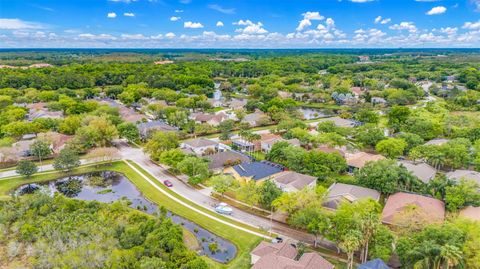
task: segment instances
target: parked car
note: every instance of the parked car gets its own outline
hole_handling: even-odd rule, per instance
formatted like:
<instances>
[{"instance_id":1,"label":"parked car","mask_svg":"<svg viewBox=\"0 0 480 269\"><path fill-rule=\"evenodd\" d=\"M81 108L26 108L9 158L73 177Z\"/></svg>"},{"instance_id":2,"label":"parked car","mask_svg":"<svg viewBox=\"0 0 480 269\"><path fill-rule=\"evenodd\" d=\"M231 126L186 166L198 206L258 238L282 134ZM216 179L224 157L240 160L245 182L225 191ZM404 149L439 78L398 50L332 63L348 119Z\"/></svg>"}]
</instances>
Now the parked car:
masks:
<instances>
[{"instance_id":1,"label":"parked car","mask_svg":"<svg viewBox=\"0 0 480 269\"><path fill-rule=\"evenodd\" d=\"M164 180L163 182L165 186L170 187L174 186L173 185L172 182L168 180Z\"/></svg>"},{"instance_id":2,"label":"parked car","mask_svg":"<svg viewBox=\"0 0 480 269\"><path fill-rule=\"evenodd\" d=\"M282 243L283 242L283 238L279 237L274 238L272 239L272 243Z\"/></svg>"},{"instance_id":3,"label":"parked car","mask_svg":"<svg viewBox=\"0 0 480 269\"><path fill-rule=\"evenodd\" d=\"M223 203L219 203L215 208L215 211L218 213L222 214L231 215L233 212L232 208L227 205L228 204L221 202Z\"/></svg>"}]
</instances>

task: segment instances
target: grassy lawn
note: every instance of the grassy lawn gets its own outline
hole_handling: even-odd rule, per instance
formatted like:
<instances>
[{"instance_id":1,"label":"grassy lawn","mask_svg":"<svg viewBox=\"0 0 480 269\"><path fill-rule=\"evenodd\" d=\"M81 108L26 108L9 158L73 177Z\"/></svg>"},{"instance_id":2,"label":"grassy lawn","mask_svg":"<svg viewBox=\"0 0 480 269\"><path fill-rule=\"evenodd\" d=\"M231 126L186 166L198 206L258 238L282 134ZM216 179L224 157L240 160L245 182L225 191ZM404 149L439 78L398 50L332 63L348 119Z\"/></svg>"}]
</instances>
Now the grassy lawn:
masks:
<instances>
[{"instance_id":1,"label":"grassy lawn","mask_svg":"<svg viewBox=\"0 0 480 269\"><path fill-rule=\"evenodd\" d=\"M221 264L205 257L205 261L209 263L209 268L250 268L250 259L249 252L261 241L260 237L251 234L234 228L200 214L176 202L154 188L142 177L132 169L125 162L116 162L110 165L80 167L72 171L69 175L82 174L95 171L107 170L114 171L124 174L143 194L146 198L159 205L176 214L192 221L214 233L234 243L237 247L237 257L226 265ZM56 179L67 175L66 174L57 172L45 172L33 176L29 179L18 177L7 178L0 180L0 199L8 199L10 191L26 183L40 182L44 182ZM160 183L148 173L133 163L130 163L146 176L150 178L154 183L174 196L192 206L220 219L257 232L262 232L245 224L239 223L210 211L189 201L175 193Z\"/></svg>"}]
</instances>

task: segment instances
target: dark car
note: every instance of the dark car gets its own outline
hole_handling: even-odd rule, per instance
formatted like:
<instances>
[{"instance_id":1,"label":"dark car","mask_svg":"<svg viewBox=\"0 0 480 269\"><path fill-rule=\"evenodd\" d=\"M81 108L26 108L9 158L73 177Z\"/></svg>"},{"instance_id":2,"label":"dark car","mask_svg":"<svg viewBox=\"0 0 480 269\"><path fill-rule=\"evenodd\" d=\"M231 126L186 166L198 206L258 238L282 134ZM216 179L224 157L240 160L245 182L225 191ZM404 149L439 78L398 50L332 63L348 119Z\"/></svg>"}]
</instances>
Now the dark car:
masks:
<instances>
[{"instance_id":1,"label":"dark car","mask_svg":"<svg viewBox=\"0 0 480 269\"><path fill-rule=\"evenodd\" d=\"M163 181L164 185L168 187L172 187L173 185L171 181L168 180L164 180L166 181Z\"/></svg>"}]
</instances>

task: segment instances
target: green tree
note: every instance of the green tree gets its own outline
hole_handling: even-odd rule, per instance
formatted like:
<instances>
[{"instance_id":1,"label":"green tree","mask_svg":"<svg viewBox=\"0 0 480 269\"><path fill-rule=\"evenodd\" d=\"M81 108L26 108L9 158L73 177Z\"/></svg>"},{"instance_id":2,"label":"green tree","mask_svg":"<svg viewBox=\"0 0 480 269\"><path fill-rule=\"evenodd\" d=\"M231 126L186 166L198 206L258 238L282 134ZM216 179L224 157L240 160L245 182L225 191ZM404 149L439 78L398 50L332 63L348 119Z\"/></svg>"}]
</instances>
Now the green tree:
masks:
<instances>
[{"instance_id":1,"label":"green tree","mask_svg":"<svg viewBox=\"0 0 480 269\"><path fill-rule=\"evenodd\" d=\"M404 151L407 146L406 142L402 139L394 138L387 138L389 139L382 140L378 142L375 148L377 152L378 152L384 155L389 158L393 159L403 155Z\"/></svg>"},{"instance_id":2,"label":"green tree","mask_svg":"<svg viewBox=\"0 0 480 269\"><path fill-rule=\"evenodd\" d=\"M235 186L237 182L232 176L221 174L222 175L218 175L211 177L210 182L212 186L214 191L221 194L223 198L225 192L226 192L231 188Z\"/></svg>"},{"instance_id":3,"label":"green tree","mask_svg":"<svg viewBox=\"0 0 480 269\"><path fill-rule=\"evenodd\" d=\"M42 161L45 157L49 156L52 152L51 147L50 149L50 144L42 140L36 139L30 146L30 151L32 155L38 158L40 162L40 166L42 165Z\"/></svg>"},{"instance_id":4,"label":"green tree","mask_svg":"<svg viewBox=\"0 0 480 269\"><path fill-rule=\"evenodd\" d=\"M144 150L151 155L152 158L158 160L162 152L168 150L172 149L177 148L179 144L179 140L177 134L173 132L154 132L151 138L147 142L145 146Z\"/></svg>"},{"instance_id":5,"label":"green tree","mask_svg":"<svg viewBox=\"0 0 480 269\"><path fill-rule=\"evenodd\" d=\"M480 187L475 181L471 180L461 179L458 183L451 186L446 187L445 192L445 200L447 209L451 211L456 211L461 208L467 205L471 204L476 205L480 205L480 194L477 192Z\"/></svg>"},{"instance_id":6,"label":"green tree","mask_svg":"<svg viewBox=\"0 0 480 269\"><path fill-rule=\"evenodd\" d=\"M275 183L270 180L268 180L263 182L259 188L260 194L260 200L259 202L262 207L269 209L271 209L272 202L280 196L281 196L283 192L282 191Z\"/></svg>"},{"instance_id":7,"label":"green tree","mask_svg":"<svg viewBox=\"0 0 480 269\"><path fill-rule=\"evenodd\" d=\"M127 123L123 123L117 126L118 131L120 136L127 139L128 141L133 142L137 142L140 140L140 136L139 131L137 127L134 123L126 122Z\"/></svg>"},{"instance_id":8,"label":"green tree","mask_svg":"<svg viewBox=\"0 0 480 269\"><path fill-rule=\"evenodd\" d=\"M81 164L79 157L79 156L74 150L67 148L61 150L59 154L55 159L53 165L53 166L56 170L67 171L67 172L77 167Z\"/></svg>"},{"instance_id":9,"label":"green tree","mask_svg":"<svg viewBox=\"0 0 480 269\"><path fill-rule=\"evenodd\" d=\"M177 164L177 168L180 172L189 176L189 183L194 184L194 185L202 182L209 176L208 163L199 157L190 156L185 158Z\"/></svg>"},{"instance_id":10,"label":"green tree","mask_svg":"<svg viewBox=\"0 0 480 269\"><path fill-rule=\"evenodd\" d=\"M220 139L223 140L228 140L230 137L231 131L233 130L235 123L233 120L225 120L218 125L217 129L221 132Z\"/></svg>"},{"instance_id":11,"label":"green tree","mask_svg":"<svg viewBox=\"0 0 480 269\"><path fill-rule=\"evenodd\" d=\"M259 189L255 180L250 180L244 184L238 189L237 196L241 201L243 201L248 204L252 208L254 207L253 206L258 204L260 200L260 193Z\"/></svg>"},{"instance_id":12,"label":"green tree","mask_svg":"<svg viewBox=\"0 0 480 269\"><path fill-rule=\"evenodd\" d=\"M172 149L164 151L160 154L160 156L159 161L164 164L176 169L178 163L179 163L184 160L186 156L181 149L175 148L176 149Z\"/></svg>"},{"instance_id":13,"label":"green tree","mask_svg":"<svg viewBox=\"0 0 480 269\"><path fill-rule=\"evenodd\" d=\"M17 165L16 169L16 173L20 175L24 176L27 178L34 174L38 171L38 166L37 168L36 164L31 161L25 160L20 160Z\"/></svg>"},{"instance_id":14,"label":"green tree","mask_svg":"<svg viewBox=\"0 0 480 269\"><path fill-rule=\"evenodd\" d=\"M317 245L317 241L322 240L323 238L328 232L332 228L332 224L329 215L325 212L323 208L317 207L312 206L298 211L289 218L289 222L292 226L306 230L311 234L315 236L314 247L318 246Z\"/></svg>"},{"instance_id":15,"label":"green tree","mask_svg":"<svg viewBox=\"0 0 480 269\"><path fill-rule=\"evenodd\" d=\"M408 107L404 106L394 106L388 111L387 116L388 122L388 126L396 131L399 131L403 126L409 117L411 113L410 109Z\"/></svg>"}]
</instances>

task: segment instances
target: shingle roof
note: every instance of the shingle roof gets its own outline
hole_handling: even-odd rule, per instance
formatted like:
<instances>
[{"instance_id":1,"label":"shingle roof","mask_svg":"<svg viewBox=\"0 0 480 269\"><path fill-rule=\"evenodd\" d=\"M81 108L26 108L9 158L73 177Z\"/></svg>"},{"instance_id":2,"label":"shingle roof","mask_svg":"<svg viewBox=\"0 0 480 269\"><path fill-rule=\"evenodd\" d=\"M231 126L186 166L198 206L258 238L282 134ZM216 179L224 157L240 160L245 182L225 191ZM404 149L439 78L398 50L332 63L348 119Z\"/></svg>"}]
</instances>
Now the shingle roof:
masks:
<instances>
[{"instance_id":1,"label":"shingle roof","mask_svg":"<svg viewBox=\"0 0 480 269\"><path fill-rule=\"evenodd\" d=\"M348 154L346 157L346 161L349 167L350 166L358 168L361 168L366 165L366 163L373 161L376 161L385 159L386 158L381 155L377 155L371 154L364 152L357 152L359 153L352 154Z\"/></svg>"},{"instance_id":2,"label":"shingle roof","mask_svg":"<svg viewBox=\"0 0 480 269\"><path fill-rule=\"evenodd\" d=\"M278 256L280 256L292 259L296 257L297 253L297 252L296 248L295 248L286 242L280 243L272 243L263 241L253 250L252 250L251 254L261 257L274 253Z\"/></svg>"},{"instance_id":3,"label":"shingle roof","mask_svg":"<svg viewBox=\"0 0 480 269\"><path fill-rule=\"evenodd\" d=\"M353 120L345 119L344 119L340 117L330 117L332 118L328 118L320 119L319 122L325 122L329 121L333 122L336 126L341 127L353 127L359 123Z\"/></svg>"},{"instance_id":4,"label":"shingle roof","mask_svg":"<svg viewBox=\"0 0 480 269\"><path fill-rule=\"evenodd\" d=\"M255 180L259 180L273 175L282 171L283 171L283 167L279 165L271 163L265 162L253 162L249 163L245 163L234 166L233 168L240 176L245 177L251 177Z\"/></svg>"},{"instance_id":5,"label":"shingle roof","mask_svg":"<svg viewBox=\"0 0 480 269\"><path fill-rule=\"evenodd\" d=\"M203 157L207 159L210 161L209 164L209 169L220 169L224 167L224 165L228 162L234 162L239 161L242 163L251 161L249 157L243 154L233 151L225 151L223 152L219 152L215 154L205 156Z\"/></svg>"},{"instance_id":6,"label":"shingle roof","mask_svg":"<svg viewBox=\"0 0 480 269\"><path fill-rule=\"evenodd\" d=\"M296 189L299 190L303 189L306 186L310 185L311 183L316 181L316 177L311 176L302 174L292 171L284 171L274 176L273 180L281 184L291 186Z\"/></svg>"},{"instance_id":7,"label":"shingle roof","mask_svg":"<svg viewBox=\"0 0 480 269\"><path fill-rule=\"evenodd\" d=\"M398 163L402 165L409 171L423 182L427 183L435 177L436 173L436 169L426 163L421 162L417 163L412 162L408 161L399 161Z\"/></svg>"},{"instance_id":8,"label":"shingle roof","mask_svg":"<svg viewBox=\"0 0 480 269\"><path fill-rule=\"evenodd\" d=\"M137 124L137 126L141 134L145 136L150 130L169 131L174 131L179 130L175 127L173 127L169 125L162 121L152 121L148 122L144 122Z\"/></svg>"},{"instance_id":9,"label":"shingle roof","mask_svg":"<svg viewBox=\"0 0 480 269\"><path fill-rule=\"evenodd\" d=\"M393 224L395 215L401 212L405 209L410 205L416 205L423 213L427 215L429 220L432 222L439 222L444 220L445 216L445 210L443 202L434 198L424 196L416 194L399 192L390 196L387 201L383 210L382 215L382 222L389 224Z\"/></svg>"},{"instance_id":10,"label":"shingle roof","mask_svg":"<svg viewBox=\"0 0 480 269\"><path fill-rule=\"evenodd\" d=\"M458 181L463 178L468 180L472 180L480 184L480 172L478 172L470 170L457 170L450 172L446 173L446 175L447 177L455 180Z\"/></svg>"},{"instance_id":11,"label":"shingle roof","mask_svg":"<svg viewBox=\"0 0 480 269\"><path fill-rule=\"evenodd\" d=\"M366 262L360 265L359 265L357 269L389 269L391 268L387 266L383 260L376 258L378 259L376 259L369 261Z\"/></svg>"},{"instance_id":12,"label":"shingle roof","mask_svg":"<svg viewBox=\"0 0 480 269\"><path fill-rule=\"evenodd\" d=\"M203 147L214 146L218 145L218 143L214 141L208 139L202 138L195 138L197 139L193 139L185 141L182 143L194 148Z\"/></svg>"},{"instance_id":13,"label":"shingle roof","mask_svg":"<svg viewBox=\"0 0 480 269\"><path fill-rule=\"evenodd\" d=\"M325 259L319 255L315 253L305 253L300 257L299 262L299 263L303 265L305 269L332 269L334 268L333 264L332 264Z\"/></svg>"},{"instance_id":14,"label":"shingle roof","mask_svg":"<svg viewBox=\"0 0 480 269\"><path fill-rule=\"evenodd\" d=\"M347 201L351 203L361 199L367 198L371 198L377 201L380 199L380 193L375 190L363 187L354 185L339 183L335 183L331 185L328 191L328 195L324 204L325 207L333 209L337 209L341 202Z\"/></svg>"},{"instance_id":15,"label":"shingle roof","mask_svg":"<svg viewBox=\"0 0 480 269\"><path fill-rule=\"evenodd\" d=\"M461 210L459 214L460 217L467 218L476 221L480 221L480 207L467 206L467 207Z\"/></svg>"}]
</instances>

